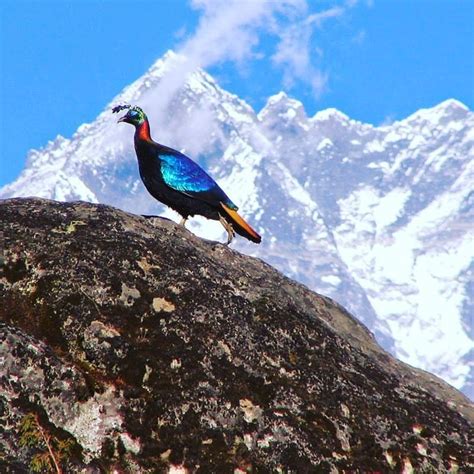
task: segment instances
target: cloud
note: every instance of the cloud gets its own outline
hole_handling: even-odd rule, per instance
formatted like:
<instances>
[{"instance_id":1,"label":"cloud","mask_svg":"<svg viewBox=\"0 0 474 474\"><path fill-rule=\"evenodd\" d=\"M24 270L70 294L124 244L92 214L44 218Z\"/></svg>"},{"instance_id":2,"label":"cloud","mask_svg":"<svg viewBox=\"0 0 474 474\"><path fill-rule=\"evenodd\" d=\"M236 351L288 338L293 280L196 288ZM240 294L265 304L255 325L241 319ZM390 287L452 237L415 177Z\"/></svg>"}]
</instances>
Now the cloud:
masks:
<instances>
[{"instance_id":1,"label":"cloud","mask_svg":"<svg viewBox=\"0 0 474 474\"><path fill-rule=\"evenodd\" d=\"M331 18L339 17L345 12L345 8L340 6L336 6L320 12L311 15L304 21L308 24L315 24L319 27L321 27L324 21ZM353 5L356 3L349 3L347 5Z\"/></svg>"},{"instance_id":2,"label":"cloud","mask_svg":"<svg viewBox=\"0 0 474 474\"><path fill-rule=\"evenodd\" d=\"M347 9L356 4L355 0L340 1L326 9L315 11L315 3L304 0L192 0L191 6L201 12L198 24L194 32L183 39L177 49L180 57L174 66L174 72L166 77L159 91L162 97L171 97L185 81L188 75L199 67L206 68L226 62L233 62L244 70L247 63L263 56L259 46L262 38L271 38L275 47L270 57L272 66L283 72L283 84L285 88L290 88L298 83L307 83L318 97L324 92L328 79L328 74L315 65L314 58L319 56L313 40L315 32L323 27L325 23L344 14Z\"/></svg>"},{"instance_id":3,"label":"cloud","mask_svg":"<svg viewBox=\"0 0 474 474\"><path fill-rule=\"evenodd\" d=\"M330 19L340 17L345 13L346 9L356 5L354 1L346 2L345 6L336 6L310 15L294 23L284 30L276 51L272 57L272 61L284 70L284 83L286 87L290 88L298 81L306 82L310 85L315 96L318 97L325 91L328 80L328 73L325 73L314 65L312 58L315 52L321 57L323 53L320 48L316 48L312 49L312 39L315 29L321 29L324 22Z\"/></svg>"},{"instance_id":4,"label":"cloud","mask_svg":"<svg viewBox=\"0 0 474 474\"><path fill-rule=\"evenodd\" d=\"M352 37L351 42L357 45L359 45L363 44L366 39L367 34L365 30L359 30L357 34L356 35Z\"/></svg>"},{"instance_id":5,"label":"cloud","mask_svg":"<svg viewBox=\"0 0 474 474\"><path fill-rule=\"evenodd\" d=\"M308 23L305 25L296 25L289 28L282 34L281 39L272 58L273 63L283 69L284 87L290 89L299 81L307 83L311 86L314 94L318 97L324 92L328 78L328 76L319 69L314 66L310 48L310 44L312 31ZM322 50L319 50L317 54L322 55Z\"/></svg>"},{"instance_id":6,"label":"cloud","mask_svg":"<svg viewBox=\"0 0 474 474\"><path fill-rule=\"evenodd\" d=\"M266 0L242 2L241 0L194 0L194 6L203 10L203 16L196 32L183 47L183 53L189 57L199 58L200 65L206 67L220 61L234 61L241 62L255 56L255 48L259 42L259 37L265 33L277 37L277 47L271 58L273 64L283 70L283 79L285 88L291 88L299 81L310 85L315 95L319 97L324 92L328 79L328 74L317 68L312 61L313 52L311 48L314 30L322 27L324 22L343 15L346 9L356 5L356 0L348 0L344 3L316 12L310 12L308 4L305 0Z\"/></svg>"},{"instance_id":7,"label":"cloud","mask_svg":"<svg viewBox=\"0 0 474 474\"><path fill-rule=\"evenodd\" d=\"M277 2L270 0L243 1L239 0L193 0L193 6L203 11L196 32L180 47L180 52L202 67L208 67L223 61L242 61L253 57L255 47L259 44L259 36L275 26L275 15L279 13L292 15L292 12L305 7L305 0L281 0Z\"/></svg>"},{"instance_id":8,"label":"cloud","mask_svg":"<svg viewBox=\"0 0 474 474\"><path fill-rule=\"evenodd\" d=\"M395 115L393 114L387 114L382 121L378 126L382 127L385 126L389 126L393 124L396 120Z\"/></svg>"}]
</instances>

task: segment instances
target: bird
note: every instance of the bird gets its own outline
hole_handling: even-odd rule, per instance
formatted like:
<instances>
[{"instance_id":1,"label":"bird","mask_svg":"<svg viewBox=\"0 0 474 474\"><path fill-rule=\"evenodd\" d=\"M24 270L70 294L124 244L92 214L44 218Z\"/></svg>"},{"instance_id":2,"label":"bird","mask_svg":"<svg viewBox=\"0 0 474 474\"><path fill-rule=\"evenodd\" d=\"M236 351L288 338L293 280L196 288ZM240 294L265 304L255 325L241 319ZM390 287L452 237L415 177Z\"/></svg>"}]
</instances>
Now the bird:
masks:
<instances>
[{"instance_id":1,"label":"bird","mask_svg":"<svg viewBox=\"0 0 474 474\"><path fill-rule=\"evenodd\" d=\"M144 111L138 106L125 104L113 107L112 111L116 113L126 109L126 114L119 118L118 122L128 123L135 127L134 142L140 176L148 192L157 200L179 213L182 218L179 225L185 226L189 217L200 215L213 220L218 220L223 226L227 233L227 246L231 243L236 233L255 243L261 243L261 237L238 213L238 208L210 175L193 160L179 151L156 142L151 138L149 121Z\"/></svg>"}]
</instances>

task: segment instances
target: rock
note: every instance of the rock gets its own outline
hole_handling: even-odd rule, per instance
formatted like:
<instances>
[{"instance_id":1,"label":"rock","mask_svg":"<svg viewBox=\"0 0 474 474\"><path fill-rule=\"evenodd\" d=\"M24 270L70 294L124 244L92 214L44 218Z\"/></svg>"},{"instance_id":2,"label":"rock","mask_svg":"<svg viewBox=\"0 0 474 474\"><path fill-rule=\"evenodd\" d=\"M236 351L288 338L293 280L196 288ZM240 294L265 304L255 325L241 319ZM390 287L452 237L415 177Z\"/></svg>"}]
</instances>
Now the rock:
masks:
<instances>
[{"instance_id":1,"label":"rock","mask_svg":"<svg viewBox=\"0 0 474 474\"><path fill-rule=\"evenodd\" d=\"M147 219L105 206L80 202L62 203L38 199L13 199L0 201L0 212L5 250L0 292L0 472L28 472L42 460L51 472L129 472L336 472L344 470L414 472L465 472L473 467L469 441L474 419L473 407L463 395L434 376L401 363L382 350L365 327L333 301L289 279L261 261L240 254L220 244L200 239L181 227L165 219Z\"/></svg>"}]
</instances>

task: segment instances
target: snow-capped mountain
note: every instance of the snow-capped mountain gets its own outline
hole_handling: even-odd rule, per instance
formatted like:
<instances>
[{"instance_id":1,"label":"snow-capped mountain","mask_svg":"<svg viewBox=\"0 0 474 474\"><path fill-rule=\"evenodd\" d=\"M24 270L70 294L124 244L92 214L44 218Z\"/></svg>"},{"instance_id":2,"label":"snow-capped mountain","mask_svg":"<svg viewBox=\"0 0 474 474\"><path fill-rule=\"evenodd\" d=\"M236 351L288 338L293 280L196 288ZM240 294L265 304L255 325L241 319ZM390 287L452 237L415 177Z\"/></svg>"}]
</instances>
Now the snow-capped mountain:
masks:
<instances>
[{"instance_id":1,"label":"snow-capped mountain","mask_svg":"<svg viewBox=\"0 0 474 474\"><path fill-rule=\"evenodd\" d=\"M0 190L0 198L15 196L38 196L61 200L83 200L106 203L140 214L164 214L177 220L178 216L149 197L138 176L131 126L116 123L111 107L120 103L139 104L148 114L154 139L187 153L208 169L264 239L259 247L238 238L235 248L264 259L290 276L343 304L373 331L381 344L404 361L435 373L474 398L473 341L474 337L474 299L473 292L474 246L473 191L474 177L474 114L458 101L452 99L387 126L376 127L356 121L332 108L307 118L303 105L282 92L272 97L258 114L244 101L220 88L211 76L199 69L177 81L181 58L169 52L143 76L122 91L91 124L81 125L71 139L59 137L41 150L30 151L25 169L16 181ZM220 224L196 218L188 226L201 237L225 240Z\"/></svg>"}]
</instances>

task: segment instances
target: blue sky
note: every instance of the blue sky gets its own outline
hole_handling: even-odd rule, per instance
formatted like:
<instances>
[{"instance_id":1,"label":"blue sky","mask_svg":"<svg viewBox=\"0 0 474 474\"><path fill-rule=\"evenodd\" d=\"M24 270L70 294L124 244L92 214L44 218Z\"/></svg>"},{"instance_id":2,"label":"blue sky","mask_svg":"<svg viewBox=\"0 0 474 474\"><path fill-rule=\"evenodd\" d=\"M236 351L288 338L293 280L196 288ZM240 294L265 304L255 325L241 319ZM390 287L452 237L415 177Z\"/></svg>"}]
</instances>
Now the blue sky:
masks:
<instances>
[{"instance_id":1,"label":"blue sky","mask_svg":"<svg viewBox=\"0 0 474 474\"><path fill-rule=\"evenodd\" d=\"M23 167L28 149L41 147L59 134L68 137L84 122L92 121L110 100L125 86L143 74L152 63L169 49L182 51L195 56L195 63L206 68L222 86L244 98L258 111L269 96L283 89L304 103L309 114L326 107L336 107L356 119L376 124L404 117L420 108L432 106L452 96L474 109L474 2L469 0L287 0L278 2L230 0L155 1L69 0L41 1L3 0L0 7L0 65L2 112L0 139L1 155L0 186L14 180Z\"/></svg>"}]
</instances>

